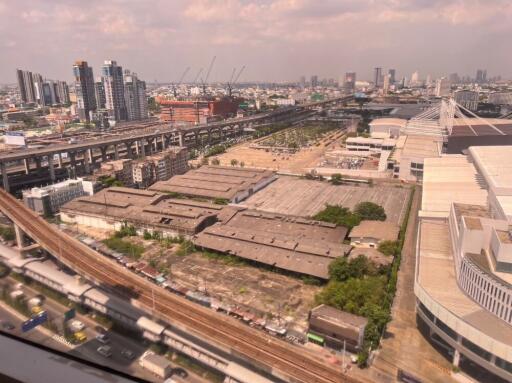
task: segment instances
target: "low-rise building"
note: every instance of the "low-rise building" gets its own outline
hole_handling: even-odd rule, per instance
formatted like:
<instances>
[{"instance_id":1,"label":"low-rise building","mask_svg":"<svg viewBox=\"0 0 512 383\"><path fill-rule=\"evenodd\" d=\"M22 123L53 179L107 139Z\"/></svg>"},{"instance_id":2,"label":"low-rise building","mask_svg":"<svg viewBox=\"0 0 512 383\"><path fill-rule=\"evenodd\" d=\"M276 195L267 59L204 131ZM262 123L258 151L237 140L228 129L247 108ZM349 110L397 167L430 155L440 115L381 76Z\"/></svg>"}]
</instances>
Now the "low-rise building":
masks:
<instances>
[{"instance_id":1,"label":"low-rise building","mask_svg":"<svg viewBox=\"0 0 512 383\"><path fill-rule=\"evenodd\" d=\"M275 180L278 177L271 171L260 169L256 169L236 167L210 166L203 166L198 169L192 170L183 175L174 176L167 181L161 181L157 182L148 189L168 193L174 193L187 196L211 199L220 199L232 202L239 202L245 199L257 191L263 188Z\"/></svg>"},{"instance_id":2,"label":"low-rise building","mask_svg":"<svg viewBox=\"0 0 512 383\"><path fill-rule=\"evenodd\" d=\"M399 226L390 222L382 221L365 220L352 229L349 236L352 246L359 247L363 247L376 248L383 241L393 241L397 240L399 232Z\"/></svg>"},{"instance_id":3,"label":"low-rise building","mask_svg":"<svg viewBox=\"0 0 512 383\"><path fill-rule=\"evenodd\" d=\"M378 153L382 151L389 151L393 150L396 144L396 140L388 138L386 139L380 138L358 137L348 137L345 143L347 151L377 152Z\"/></svg>"},{"instance_id":4,"label":"low-rise building","mask_svg":"<svg viewBox=\"0 0 512 383\"><path fill-rule=\"evenodd\" d=\"M368 322L366 318L333 308L323 304L314 308L310 311L309 318L308 340L338 350L343 350L344 346L349 351L356 352L361 349L364 339L364 334L366 326Z\"/></svg>"},{"instance_id":5,"label":"low-rise building","mask_svg":"<svg viewBox=\"0 0 512 383\"><path fill-rule=\"evenodd\" d=\"M98 190L97 183L93 181L87 181L79 178L77 179L70 179L54 184L39 188L31 188L33 189L23 191L23 201L27 206L38 213L46 216L50 216L58 212L61 206L77 197L92 195Z\"/></svg>"},{"instance_id":6,"label":"low-rise building","mask_svg":"<svg viewBox=\"0 0 512 383\"><path fill-rule=\"evenodd\" d=\"M133 160L129 159L121 159L119 160L110 161L102 163L100 168L98 172L95 172L95 178L112 177L116 179L121 182L125 186L133 186Z\"/></svg>"}]
</instances>

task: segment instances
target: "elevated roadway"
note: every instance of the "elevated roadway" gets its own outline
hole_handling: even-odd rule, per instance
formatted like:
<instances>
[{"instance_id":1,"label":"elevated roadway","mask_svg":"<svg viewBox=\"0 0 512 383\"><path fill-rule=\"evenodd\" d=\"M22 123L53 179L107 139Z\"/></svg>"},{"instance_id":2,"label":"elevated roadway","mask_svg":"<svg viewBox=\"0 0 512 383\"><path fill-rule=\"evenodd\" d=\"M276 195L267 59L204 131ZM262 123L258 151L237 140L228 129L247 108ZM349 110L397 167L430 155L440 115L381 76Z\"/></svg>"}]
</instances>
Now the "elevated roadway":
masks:
<instances>
[{"instance_id":1,"label":"elevated roadway","mask_svg":"<svg viewBox=\"0 0 512 383\"><path fill-rule=\"evenodd\" d=\"M91 281L120 295L143 307L155 317L169 323L175 323L187 329L199 338L225 350L235 357L241 358L259 370L290 383L326 383L357 382L357 380L342 373L339 367L327 364L305 349L292 345L249 327L231 318L222 316L208 309L177 296L132 273L59 230L40 217L4 190L0 190L0 211L10 219L24 232L56 258Z\"/></svg>"}]
</instances>

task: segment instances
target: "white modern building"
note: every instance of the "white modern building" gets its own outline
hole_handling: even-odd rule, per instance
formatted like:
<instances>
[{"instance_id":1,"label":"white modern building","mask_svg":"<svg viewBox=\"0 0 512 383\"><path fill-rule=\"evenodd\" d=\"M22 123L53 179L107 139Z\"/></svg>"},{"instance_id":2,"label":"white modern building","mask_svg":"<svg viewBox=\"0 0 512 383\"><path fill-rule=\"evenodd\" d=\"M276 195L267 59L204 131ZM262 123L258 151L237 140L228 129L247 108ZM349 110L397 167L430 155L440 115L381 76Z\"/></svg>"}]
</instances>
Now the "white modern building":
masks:
<instances>
[{"instance_id":1,"label":"white modern building","mask_svg":"<svg viewBox=\"0 0 512 383\"><path fill-rule=\"evenodd\" d=\"M443 350L462 371L471 375L477 370L480 379L485 376L485 381L502 382L512 382L512 160L512 146L487 146L483 147L470 147L468 155L453 155L425 160L422 201L416 253L415 292L417 299L418 326L425 336Z\"/></svg>"}]
</instances>

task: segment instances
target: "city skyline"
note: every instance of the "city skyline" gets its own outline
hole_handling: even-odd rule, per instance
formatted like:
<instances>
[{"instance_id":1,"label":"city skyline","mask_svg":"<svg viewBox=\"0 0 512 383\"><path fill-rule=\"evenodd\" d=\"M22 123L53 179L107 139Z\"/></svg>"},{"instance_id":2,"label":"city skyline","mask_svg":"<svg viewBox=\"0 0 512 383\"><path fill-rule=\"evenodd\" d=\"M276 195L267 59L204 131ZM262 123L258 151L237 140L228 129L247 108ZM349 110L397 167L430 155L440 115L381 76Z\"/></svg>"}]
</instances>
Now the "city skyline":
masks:
<instances>
[{"instance_id":1,"label":"city skyline","mask_svg":"<svg viewBox=\"0 0 512 383\"><path fill-rule=\"evenodd\" d=\"M0 32L3 36L0 48L3 53L0 59L0 83L16 83L15 68L24 67L52 78L72 79L71 64L77 60L87 60L93 68L99 68L104 60L109 59L124 63L150 82L156 80L162 82L176 81L187 66L193 67L185 81L190 81L201 67L206 68L212 56L218 56L210 77L211 82L227 81L233 67L247 66L241 81L297 81L302 76L317 75L321 78L336 78L348 71L356 71L359 79L371 79L373 67L396 68L398 79L417 70L424 77L430 73L434 79L454 72L474 76L477 68L486 68L489 76L501 75L505 78L511 78L510 56L506 43L511 31L512 5L505 1L450 1L446 2L404 1L383 1L376 4L369 1L323 2L319 4L309 1L234 1L222 2L206 1L174 2L170 5L162 1L153 2L151 7L131 1L119 1L109 4L93 1L85 8L75 1L58 0L52 1L27 0L21 12L0 0Z\"/></svg>"}]
</instances>

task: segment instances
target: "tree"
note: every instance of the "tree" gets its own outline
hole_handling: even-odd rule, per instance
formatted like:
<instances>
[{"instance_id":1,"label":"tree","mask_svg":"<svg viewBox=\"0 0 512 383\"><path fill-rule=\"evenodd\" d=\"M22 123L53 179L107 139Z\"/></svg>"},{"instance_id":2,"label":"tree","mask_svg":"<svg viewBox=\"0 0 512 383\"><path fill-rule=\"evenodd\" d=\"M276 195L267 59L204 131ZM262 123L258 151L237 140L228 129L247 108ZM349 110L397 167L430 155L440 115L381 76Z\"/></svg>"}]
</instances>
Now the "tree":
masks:
<instances>
[{"instance_id":1,"label":"tree","mask_svg":"<svg viewBox=\"0 0 512 383\"><path fill-rule=\"evenodd\" d=\"M241 161L239 165L241 166L239 167L243 167L241 168L245 167L245 162L243 161Z\"/></svg>"},{"instance_id":2,"label":"tree","mask_svg":"<svg viewBox=\"0 0 512 383\"><path fill-rule=\"evenodd\" d=\"M333 223L338 225L345 226L349 228L356 226L360 223L361 219L358 214L351 213L349 209L341 206L342 205L331 205L327 204L326 207L315 215L312 217L316 220Z\"/></svg>"},{"instance_id":3,"label":"tree","mask_svg":"<svg viewBox=\"0 0 512 383\"><path fill-rule=\"evenodd\" d=\"M372 202L366 202L362 202L357 205L354 210L354 213L358 214L361 220L371 220L386 221L386 214L384 208Z\"/></svg>"},{"instance_id":4,"label":"tree","mask_svg":"<svg viewBox=\"0 0 512 383\"><path fill-rule=\"evenodd\" d=\"M375 275L378 273L377 268L374 263L369 260L365 255L360 255L355 258L349 260L347 257L339 257L330 263L328 267L330 279L335 281L342 282L347 280L350 278L361 278L367 275Z\"/></svg>"},{"instance_id":5,"label":"tree","mask_svg":"<svg viewBox=\"0 0 512 383\"><path fill-rule=\"evenodd\" d=\"M342 180L343 178L341 174L337 173L333 174L332 173L330 180L333 185L338 185L342 184Z\"/></svg>"},{"instance_id":6,"label":"tree","mask_svg":"<svg viewBox=\"0 0 512 383\"><path fill-rule=\"evenodd\" d=\"M238 160L234 159L232 159L230 163L231 163L231 166L236 166L238 164Z\"/></svg>"},{"instance_id":7,"label":"tree","mask_svg":"<svg viewBox=\"0 0 512 383\"><path fill-rule=\"evenodd\" d=\"M220 160L217 158L213 158L211 162L211 164L216 166L220 165Z\"/></svg>"},{"instance_id":8,"label":"tree","mask_svg":"<svg viewBox=\"0 0 512 383\"><path fill-rule=\"evenodd\" d=\"M400 249L398 241L392 241L386 240L388 241L383 241L379 244L378 249L379 251L385 255L390 256L397 256L400 251Z\"/></svg>"}]
</instances>

